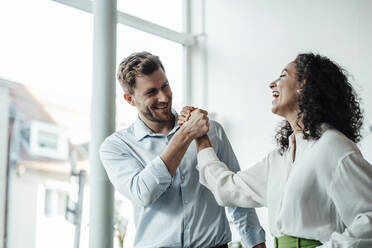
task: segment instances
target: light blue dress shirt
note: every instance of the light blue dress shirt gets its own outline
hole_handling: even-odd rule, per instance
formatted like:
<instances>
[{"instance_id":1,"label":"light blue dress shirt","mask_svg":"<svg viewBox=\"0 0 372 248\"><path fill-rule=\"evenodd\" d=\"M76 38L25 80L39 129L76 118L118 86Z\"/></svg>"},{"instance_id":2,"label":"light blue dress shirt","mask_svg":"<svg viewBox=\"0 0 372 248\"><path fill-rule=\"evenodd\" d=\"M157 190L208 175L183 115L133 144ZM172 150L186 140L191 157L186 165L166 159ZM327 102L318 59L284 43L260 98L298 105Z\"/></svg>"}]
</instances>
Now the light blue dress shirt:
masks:
<instances>
[{"instance_id":1,"label":"light blue dress shirt","mask_svg":"<svg viewBox=\"0 0 372 248\"><path fill-rule=\"evenodd\" d=\"M231 241L231 233L224 208L217 205L212 193L199 183L199 174L196 168L197 162L197 150L195 142L192 142L182 160L175 174L172 178L160 156L175 132L180 128L177 124L168 135L153 133L139 118L128 128L117 132L106 138L100 149L100 156L108 176L115 188L132 202L134 210L134 218L136 229L136 234L134 244L135 248L174 247L212 247L222 245ZM265 234L260 225L254 209L228 207L228 211L232 216L233 222L237 226L243 242L248 248L265 241ZM239 165L231 146L222 127L216 121L210 121L210 130L208 134L219 159L229 166L235 172L240 170ZM177 113L173 111L177 123Z\"/></svg>"}]
</instances>

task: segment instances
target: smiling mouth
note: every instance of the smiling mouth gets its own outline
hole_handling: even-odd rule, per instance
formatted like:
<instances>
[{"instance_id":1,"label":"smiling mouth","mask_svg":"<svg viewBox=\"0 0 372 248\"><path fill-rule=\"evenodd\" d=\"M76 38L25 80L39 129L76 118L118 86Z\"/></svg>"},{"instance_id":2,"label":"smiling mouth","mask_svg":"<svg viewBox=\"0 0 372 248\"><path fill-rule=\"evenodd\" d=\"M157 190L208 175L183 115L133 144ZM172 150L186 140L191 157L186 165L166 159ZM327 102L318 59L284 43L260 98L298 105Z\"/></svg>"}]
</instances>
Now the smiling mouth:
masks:
<instances>
[{"instance_id":1,"label":"smiling mouth","mask_svg":"<svg viewBox=\"0 0 372 248\"><path fill-rule=\"evenodd\" d=\"M274 98L278 98L279 96L279 92L277 91L273 91L272 94Z\"/></svg>"},{"instance_id":2,"label":"smiling mouth","mask_svg":"<svg viewBox=\"0 0 372 248\"><path fill-rule=\"evenodd\" d=\"M168 108L168 104L166 104L162 105L154 106L151 108L156 109L161 109L159 110L163 109L167 109Z\"/></svg>"}]
</instances>

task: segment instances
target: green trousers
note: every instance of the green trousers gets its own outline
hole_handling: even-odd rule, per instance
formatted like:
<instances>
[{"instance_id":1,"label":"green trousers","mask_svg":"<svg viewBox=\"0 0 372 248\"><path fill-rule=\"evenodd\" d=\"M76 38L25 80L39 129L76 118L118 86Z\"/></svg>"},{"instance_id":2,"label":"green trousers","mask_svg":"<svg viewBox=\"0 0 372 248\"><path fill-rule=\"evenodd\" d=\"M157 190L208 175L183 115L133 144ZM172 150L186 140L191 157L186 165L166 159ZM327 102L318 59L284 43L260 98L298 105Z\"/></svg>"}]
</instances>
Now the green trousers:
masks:
<instances>
[{"instance_id":1,"label":"green trousers","mask_svg":"<svg viewBox=\"0 0 372 248\"><path fill-rule=\"evenodd\" d=\"M314 248L319 246L323 244L316 240L305 239L289 236L282 236L278 238L275 238L274 243L275 241L275 248Z\"/></svg>"}]
</instances>

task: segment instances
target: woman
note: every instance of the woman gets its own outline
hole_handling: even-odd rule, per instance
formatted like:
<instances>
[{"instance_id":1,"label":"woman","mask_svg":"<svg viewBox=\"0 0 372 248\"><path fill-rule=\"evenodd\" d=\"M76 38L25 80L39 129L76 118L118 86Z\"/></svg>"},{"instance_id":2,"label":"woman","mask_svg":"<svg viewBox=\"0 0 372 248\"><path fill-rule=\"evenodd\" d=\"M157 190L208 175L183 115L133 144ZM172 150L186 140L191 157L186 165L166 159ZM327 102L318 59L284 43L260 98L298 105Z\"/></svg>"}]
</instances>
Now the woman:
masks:
<instances>
[{"instance_id":1,"label":"woman","mask_svg":"<svg viewBox=\"0 0 372 248\"><path fill-rule=\"evenodd\" d=\"M272 112L286 118L276 135L278 148L270 153L261 161L249 169L235 173L229 171L227 166L218 160L207 136L198 139L198 164L200 175L200 182L212 191L220 206L234 205L242 207L268 207L270 232L275 236L275 246L280 248L311 247L333 247L337 248L356 247L372 247L372 167L362 156L356 144L360 139L360 129L362 125L362 114L357 97L347 78L343 69L326 57L309 53L300 55L283 70L279 78L270 84L274 99L272 103ZM186 108L181 112L180 125L188 119L193 108Z\"/></svg>"}]
</instances>

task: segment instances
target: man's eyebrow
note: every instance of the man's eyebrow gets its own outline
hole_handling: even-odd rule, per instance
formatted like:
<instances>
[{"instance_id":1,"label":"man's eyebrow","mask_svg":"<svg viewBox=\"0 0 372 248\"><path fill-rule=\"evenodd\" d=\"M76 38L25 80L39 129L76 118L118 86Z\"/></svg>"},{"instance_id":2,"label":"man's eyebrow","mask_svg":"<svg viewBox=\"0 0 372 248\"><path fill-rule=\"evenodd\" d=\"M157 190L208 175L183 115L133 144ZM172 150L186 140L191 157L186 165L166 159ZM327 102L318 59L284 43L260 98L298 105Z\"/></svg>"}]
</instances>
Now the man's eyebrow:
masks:
<instances>
[{"instance_id":1,"label":"man's eyebrow","mask_svg":"<svg viewBox=\"0 0 372 248\"><path fill-rule=\"evenodd\" d=\"M146 89L145 94L147 94L157 90L156 88L151 88L147 90Z\"/></svg>"},{"instance_id":2,"label":"man's eyebrow","mask_svg":"<svg viewBox=\"0 0 372 248\"><path fill-rule=\"evenodd\" d=\"M289 73L288 72L288 71L285 67L282 71L282 73L285 72Z\"/></svg>"}]
</instances>

